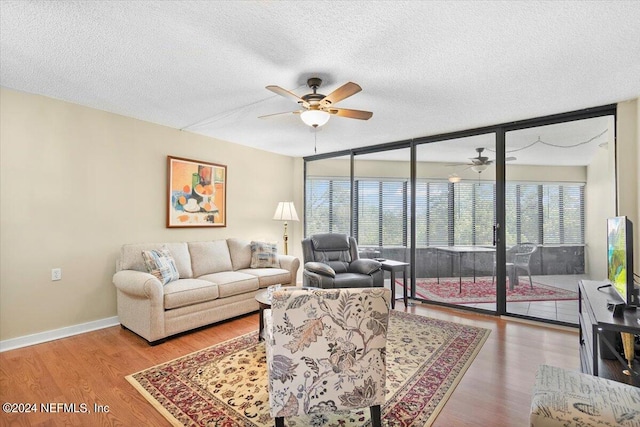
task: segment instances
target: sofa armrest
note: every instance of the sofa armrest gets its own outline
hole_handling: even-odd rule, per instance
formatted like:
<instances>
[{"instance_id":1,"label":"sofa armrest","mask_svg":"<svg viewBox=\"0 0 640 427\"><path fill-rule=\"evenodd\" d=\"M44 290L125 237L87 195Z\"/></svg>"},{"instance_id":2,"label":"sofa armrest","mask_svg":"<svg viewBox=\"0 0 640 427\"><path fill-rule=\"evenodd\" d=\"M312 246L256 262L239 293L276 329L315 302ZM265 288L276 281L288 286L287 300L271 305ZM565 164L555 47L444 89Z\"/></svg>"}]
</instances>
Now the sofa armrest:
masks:
<instances>
[{"instance_id":1,"label":"sofa armrest","mask_svg":"<svg viewBox=\"0 0 640 427\"><path fill-rule=\"evenodd\" d=\"M300 261L296 256L279 254L278 253L277 258L280 265L280 268L288 270L291 274L290 284L296 285L297 277L297 273L300 266Z\"/></svg>"},{"instance_id":2,"label":"sofa armrest","mask_svg":"<svg viewBox=\"0 0 640 427\"><path fill-rule=\"evenodd\" d=\"M163 287L161 282L154 276L148 273L132 270L122 270L115 273L113 277L113 282L117 289L127 294L139 297L144 297L150 299L156 298L161 299L163 295Z\"/></svg>"},{"instance_id":3,"label":"sofa armrest","mask_svg":"<svg viewBox=\"0 0 640 427\"><path fill-rule=\"evenodd\" d=\"M280 268L288 270L294 273L299 269L300 263L299 259L295 256L289 255L278 254L277 259L280 265Z\"/></svg>"},{"instance_id":4,"label":"sofa armrest","mask_svg":"<svg viewBox=\"0 0 640 427\"><path fill-rule=\"evenodd\" d=\"M349 266L349 272L370 275L381 269L381 263L375 260L371 259L358 259L351 262Z\"/></svg>"},{"instance_id":5,"label":"sofa armrest","mask_svg":"<svg viewBox=\"0 0 640 427\"><path fill-rule=\"evenodd\" d=\"M335 278L336 274L333 268L326 264L318 262L307 262L304 266L305 270L324 276Z\"/></svg>"}]
</instances>

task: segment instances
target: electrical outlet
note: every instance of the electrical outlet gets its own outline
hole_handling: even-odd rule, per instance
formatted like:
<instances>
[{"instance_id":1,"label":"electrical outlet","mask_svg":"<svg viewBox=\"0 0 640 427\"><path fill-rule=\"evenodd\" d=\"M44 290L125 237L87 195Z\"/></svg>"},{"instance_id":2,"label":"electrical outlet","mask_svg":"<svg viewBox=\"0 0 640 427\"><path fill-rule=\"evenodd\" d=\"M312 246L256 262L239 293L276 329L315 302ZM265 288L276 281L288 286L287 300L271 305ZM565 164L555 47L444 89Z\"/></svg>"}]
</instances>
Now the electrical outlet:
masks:
<instances>
[{"instance_id":1,"label":"electrical outlet","mask_svg":"<svg viewBox=\"0 0 640 427\"><path fill-rule=\"evenodd\" d=\"M53 268L51 271L51 280L54 281L58 281L62 279L62 272L61 268Z\"/></svg>"}]
</instances>

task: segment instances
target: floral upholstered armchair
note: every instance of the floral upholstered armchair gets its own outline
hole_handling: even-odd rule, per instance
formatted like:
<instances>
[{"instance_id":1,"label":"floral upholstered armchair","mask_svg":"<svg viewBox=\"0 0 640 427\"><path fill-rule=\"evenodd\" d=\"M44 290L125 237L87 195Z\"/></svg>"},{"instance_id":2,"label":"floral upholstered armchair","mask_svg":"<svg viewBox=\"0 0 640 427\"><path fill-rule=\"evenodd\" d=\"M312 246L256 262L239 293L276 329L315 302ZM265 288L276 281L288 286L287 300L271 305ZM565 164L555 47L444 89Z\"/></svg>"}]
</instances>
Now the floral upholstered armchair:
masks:
<instances>
[{"instance_id":1,"label":"floral upholstered armchair","mask_svg":"<svg viewBox=\"0 0 640 427\"><path fill-rule=\"evenodd\" d=\"M312 414L321 417L328 412L344 411L369 407L373 426L381 426L381 406L385 401L386 369L386 341L389 316L390 290L383 288L345 288L341 289L304 289L289 291L277 291L273 294L271 310L265 310L267 364L269 387L270 411L276 426L284 426L284 417Z\"/></svg>"}]
</instances>

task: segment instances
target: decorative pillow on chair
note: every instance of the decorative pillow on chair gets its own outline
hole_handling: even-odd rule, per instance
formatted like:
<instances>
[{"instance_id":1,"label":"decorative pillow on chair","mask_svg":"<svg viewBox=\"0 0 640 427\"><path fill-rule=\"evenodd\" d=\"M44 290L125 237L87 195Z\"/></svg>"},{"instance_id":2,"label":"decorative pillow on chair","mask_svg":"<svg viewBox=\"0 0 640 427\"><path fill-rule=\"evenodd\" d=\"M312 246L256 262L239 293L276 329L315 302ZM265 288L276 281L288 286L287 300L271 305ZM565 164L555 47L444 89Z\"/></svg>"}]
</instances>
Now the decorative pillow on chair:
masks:
<instances>
[{"instance_id":1,"label":"decorative pillow on chair","mask_svg":"<svg viewBox=\"0 0 640 427\"><path fill-rule=\"evenodd\" d=\"M277 259L277 244L251 241L251 268L279 268L279 263Z\"/></svg>"},{"instance_id":2,"label":"decorative pillow on chair","mask_svg":"<svg viewBox=\"0 0 640 427\"><path fill-rule=\"evenodd\" d=\"M164 286L171 281L179 279L179 274L177 270L175 262L169 250L164 246L157 250L146 250L141 252L148 272L156 277Z\"/></svg>"}]
</instances>

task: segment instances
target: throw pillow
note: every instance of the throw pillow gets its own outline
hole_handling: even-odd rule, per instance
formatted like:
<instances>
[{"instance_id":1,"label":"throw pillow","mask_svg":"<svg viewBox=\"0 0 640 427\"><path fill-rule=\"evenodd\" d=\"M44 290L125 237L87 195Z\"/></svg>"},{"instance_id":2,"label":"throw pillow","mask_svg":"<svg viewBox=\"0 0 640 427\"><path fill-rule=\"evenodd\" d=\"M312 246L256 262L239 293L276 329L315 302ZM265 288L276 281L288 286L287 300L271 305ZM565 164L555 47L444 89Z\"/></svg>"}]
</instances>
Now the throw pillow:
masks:
<instances>
[{"instance_id":1,"label":"throw pillow","mask_svg":"<svg viewBox=\"0 0 640 427\"><path fill-rule=\"evenodd\" d=\"M148 272L156 277L164 286L171 281L179 279L179 274L177 270L175 262L169 250L164 246L157 250L146 250L141 252Z\"/></svg>"},{"instance_id":2,"label":"throw pillow","mask_svg":"<svg viewBox=\"0 0 640 427\"><path fill-rule=\"evenodd\" d=\"M279 264L277 258L277 244L251 241L251 268L278 268Z\"/></svg>"}]
</instances>

